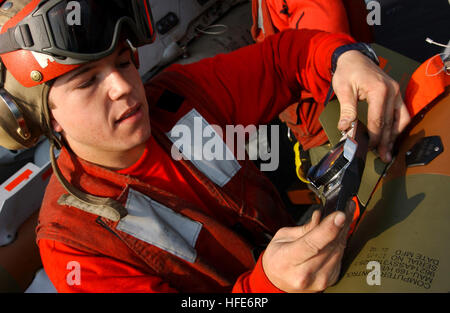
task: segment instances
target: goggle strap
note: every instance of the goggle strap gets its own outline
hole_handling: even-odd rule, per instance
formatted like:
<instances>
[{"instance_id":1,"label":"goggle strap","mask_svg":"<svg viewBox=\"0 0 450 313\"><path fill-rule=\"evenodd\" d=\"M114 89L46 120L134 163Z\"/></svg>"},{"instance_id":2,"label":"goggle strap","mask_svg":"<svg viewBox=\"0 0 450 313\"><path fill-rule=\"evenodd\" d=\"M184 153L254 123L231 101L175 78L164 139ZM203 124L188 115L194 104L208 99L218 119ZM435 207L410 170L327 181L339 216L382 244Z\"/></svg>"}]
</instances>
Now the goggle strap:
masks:
<instances>
[{"instance_id":1,"label":"goggle strap","mask_svg":"<svg viewBox=\"0 0 450 313\"><path fill-rule=\"evenodd\" d=\"M14 51L21 49L21 47L17 42L14 35L15 29L15 27L8 29L7 32L0 34L0 54L2 54Z\"/></svg>"}]
</instances>

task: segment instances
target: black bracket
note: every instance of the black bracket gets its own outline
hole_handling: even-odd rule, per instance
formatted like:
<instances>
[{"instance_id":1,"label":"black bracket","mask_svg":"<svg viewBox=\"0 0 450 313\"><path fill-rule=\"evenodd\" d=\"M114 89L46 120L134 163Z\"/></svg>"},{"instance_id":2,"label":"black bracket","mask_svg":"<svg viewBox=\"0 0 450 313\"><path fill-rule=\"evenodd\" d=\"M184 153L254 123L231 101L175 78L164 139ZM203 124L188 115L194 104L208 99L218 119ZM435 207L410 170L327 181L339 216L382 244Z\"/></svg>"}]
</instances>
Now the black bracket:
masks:
<instances>
[{"instance_id":1,"label":"black bracket","mask_svg":"<svg viewBox=\"0 0 450 313\"><path fill-rule=\"evenodd\" d=\"M443 145L440 136L431 136L429 137L424 137L409 150L406 153L406 164L408 167L421 166L428 164L444 151Z\"/></svg>"}]
</instances>

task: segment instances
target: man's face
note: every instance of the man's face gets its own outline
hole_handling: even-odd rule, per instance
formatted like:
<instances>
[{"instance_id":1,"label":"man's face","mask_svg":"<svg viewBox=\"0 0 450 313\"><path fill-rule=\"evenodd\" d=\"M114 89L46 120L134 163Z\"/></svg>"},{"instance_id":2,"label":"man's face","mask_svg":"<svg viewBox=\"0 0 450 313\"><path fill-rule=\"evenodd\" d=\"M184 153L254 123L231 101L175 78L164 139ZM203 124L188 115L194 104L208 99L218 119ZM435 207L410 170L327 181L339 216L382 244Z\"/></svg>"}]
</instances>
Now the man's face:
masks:
<instances>
[{"instance_id":1,"label":"man's face","mask_svg":"<svg viewBox=\"0 0 450 313\"><path fill-rule=\"evenodd\" d=\"M88 63L58 78L53 85L49 94L49 102L52 106L53 124L54 130L62 134L74 152L81 157L102 164L97 158L106 157L115 153L125 153L143 144L150 137L150 125L147 101L144 88L138 72L132 61L129 48L121 46L112 55L97 61Z\"/></svg>"}]
</instances>

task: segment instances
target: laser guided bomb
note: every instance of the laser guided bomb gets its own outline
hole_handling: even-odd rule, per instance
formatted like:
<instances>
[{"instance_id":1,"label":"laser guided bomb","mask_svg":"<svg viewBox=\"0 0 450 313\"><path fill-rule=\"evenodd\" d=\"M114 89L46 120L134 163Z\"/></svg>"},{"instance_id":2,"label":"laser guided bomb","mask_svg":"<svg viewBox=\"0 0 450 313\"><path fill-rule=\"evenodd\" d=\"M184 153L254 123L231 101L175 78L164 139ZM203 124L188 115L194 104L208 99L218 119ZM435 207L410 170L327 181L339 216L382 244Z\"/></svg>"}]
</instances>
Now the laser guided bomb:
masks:
<instances>
[{"instance_id":1,"label":"laser guided bomb","mask_svg":"<svg viewBox=\"0 0 450 313\"><path fill-rule=\"evenodd\" d=\"M448 226L450 219L450 205L447 196L450 190L450 136L448 136L448 122L450 118L450 78L441 68L445 62L436 58L421 65L396 53L375 45L376 53L382 57L385 70L400 83L406 103L415 105L410 111L415 114L411 123L398 140L395 150L395 157L391 164L383 164L371 150L367 152L365 166L357 194L362 213L355 230L349 239L343 259L341 276L337 283L325 292L450 292L450 251L447 244L450 239L450 230ZM332 143L336 144L341 136L336 130L339 114L339 105L336 99L327 106L320 119ZM359 103L359 119L364 120L367 116L367 104ZM441 76L431 75L429 71L434 67L441 72Z\"/></svg>"}]
</instances>

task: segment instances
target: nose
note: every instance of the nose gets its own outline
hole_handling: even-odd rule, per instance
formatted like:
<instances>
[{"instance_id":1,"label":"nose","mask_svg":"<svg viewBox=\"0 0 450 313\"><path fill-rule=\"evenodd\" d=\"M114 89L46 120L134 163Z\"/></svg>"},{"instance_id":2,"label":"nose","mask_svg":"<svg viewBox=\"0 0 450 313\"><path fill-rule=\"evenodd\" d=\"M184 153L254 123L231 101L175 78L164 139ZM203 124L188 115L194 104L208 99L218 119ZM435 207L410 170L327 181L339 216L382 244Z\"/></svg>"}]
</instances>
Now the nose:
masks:
<instances>
[{"instance_id":1,"label":"nose","mask_svg":"<svg viewBox=\"0 0 450 313\"><path fill-rule=\"evenodd\" d=\"M130 94L132 90L132 86L125 75L117 70L113 70L109 75L108 79L109 83L109 89L108 94L111 100L116 101L114 100L118 100L124 96L128 95Z\"/></svg>"}]
</instances>

